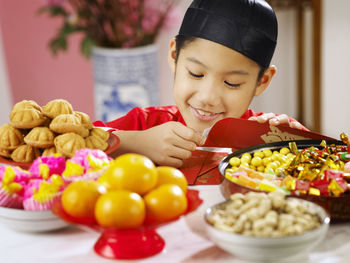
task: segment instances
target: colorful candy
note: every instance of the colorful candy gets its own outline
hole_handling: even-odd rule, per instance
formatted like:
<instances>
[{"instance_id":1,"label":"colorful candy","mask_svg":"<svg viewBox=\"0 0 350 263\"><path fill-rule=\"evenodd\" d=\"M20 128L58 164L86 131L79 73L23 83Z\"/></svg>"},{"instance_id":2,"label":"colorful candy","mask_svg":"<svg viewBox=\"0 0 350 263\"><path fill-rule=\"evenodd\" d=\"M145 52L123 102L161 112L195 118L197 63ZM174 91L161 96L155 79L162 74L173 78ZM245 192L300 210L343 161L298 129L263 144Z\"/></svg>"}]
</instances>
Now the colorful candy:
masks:
<instances>
[{"instance_id":1,"label":"colorful candy","mask_svg":"<svg viewBox=\"0 0 350 263\"><path fill-rule=\"evenodd\" d=\"M267 149L261 150L251 153L244 153L241 158L233 157L229 160L230 167L225 170L225 176L230 180L244 186L268 192L274 191L279 188L293 195L299 195L308 194L310 195L339 196L345 192L348 188L347 180L350 180L350 153L348 150L350 143L348 137L344 134L341 135L342 141L348 146L327 145L325 141L320 142L320 147L313 146L299 150L295 142L290 142L288 148L283 146L279 151Z\"/></svg>"}]
</instances>

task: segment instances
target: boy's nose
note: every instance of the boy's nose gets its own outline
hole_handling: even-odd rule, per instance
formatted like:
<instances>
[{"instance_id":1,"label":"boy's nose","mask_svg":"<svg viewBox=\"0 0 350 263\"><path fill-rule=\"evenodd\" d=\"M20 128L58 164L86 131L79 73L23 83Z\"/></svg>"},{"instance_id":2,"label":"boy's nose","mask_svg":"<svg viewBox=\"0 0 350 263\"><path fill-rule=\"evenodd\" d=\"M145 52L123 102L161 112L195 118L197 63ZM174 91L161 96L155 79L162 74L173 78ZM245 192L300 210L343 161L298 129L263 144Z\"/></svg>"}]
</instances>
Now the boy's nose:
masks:
<instances>
[{"instance_id":1,"label":"boy's nose","mask_svg":"<svg viewBox=\"0 0 350 263\"><path fill-rule=\"evenodd\" d=\"M203 84L198 91L197 97L202 104L205 105L214 106L218 105L221 101L220 89L219 88L218 83L216 83L213 81Z\"/></svg>"}]
</instances>

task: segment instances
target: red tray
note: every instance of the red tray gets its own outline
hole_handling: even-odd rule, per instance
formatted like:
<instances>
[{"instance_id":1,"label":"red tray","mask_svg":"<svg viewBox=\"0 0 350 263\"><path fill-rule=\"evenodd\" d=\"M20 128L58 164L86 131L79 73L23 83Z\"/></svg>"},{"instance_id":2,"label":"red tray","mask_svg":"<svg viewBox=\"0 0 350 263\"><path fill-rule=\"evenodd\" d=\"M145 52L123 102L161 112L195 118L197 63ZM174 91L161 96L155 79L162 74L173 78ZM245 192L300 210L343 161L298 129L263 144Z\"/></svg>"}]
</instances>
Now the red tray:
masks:
<instances>
[{"instance_id":1,"label":"red tray","mask_svg":"<svg viewBox=\"0 0 350 263\"><path fill-rule=\"evenodd\" d=\"M91 228L102 233L94 246L94 251L101 256L112 259L139 259L152 256L162 251L165 246L165 242L161 236L157 233L156 229L161 226L173 222L179 218L160 224L144 223L144 225L138 228L128 229L114 229L101 227L91 220L79 220L68 215L63 208L60 200L54 203L53 212L67 222ZM188 189L186 196L188 203L187 211L183 214L185 215L197 209L202 202L202 201L199 197L199 191Z\"/></svg>"}]
</instances>

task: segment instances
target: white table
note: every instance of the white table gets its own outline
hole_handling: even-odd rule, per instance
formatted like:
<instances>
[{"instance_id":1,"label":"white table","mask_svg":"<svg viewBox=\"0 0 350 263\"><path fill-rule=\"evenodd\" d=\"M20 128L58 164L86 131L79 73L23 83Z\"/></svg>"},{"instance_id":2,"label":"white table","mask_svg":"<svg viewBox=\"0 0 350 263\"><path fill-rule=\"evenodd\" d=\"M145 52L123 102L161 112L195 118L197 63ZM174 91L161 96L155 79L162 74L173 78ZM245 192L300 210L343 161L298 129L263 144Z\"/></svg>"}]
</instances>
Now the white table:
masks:
<instances>
[{"instance_id":1,"label":"white table","mask_svg":"<svg viewBox=\"0 0 350 263\"><path fill-rule=\"evenodd\" d=\"M9 229L5 226L0 224L0 263L13 263L17 262L34 263L44 262L51 263L100 263L111 263L113 260L103 258L94 252L93 247L100 234L90 230L85 230L75 227L70 227L53 232L41 233L29 233L19 232ZM154 256L141 260L114 260L117 262L157 262L161 263L176 262L213 262L217 263L224 262L241 263L246 262L236 258L217 247L207 237L205 232L203 216L205 209L209 206L223 200L218 184L214 186L197 186L191 188L200 190L200 196L204 202L197 210L175 222L160 227L157 232L162 236L166 243L165 248L162 252ZM323 243L313 250L311 254L298 262L337 263L341 263L350 262L350 223L331 225L326 239Z\"/></svg>"}]
</instances>

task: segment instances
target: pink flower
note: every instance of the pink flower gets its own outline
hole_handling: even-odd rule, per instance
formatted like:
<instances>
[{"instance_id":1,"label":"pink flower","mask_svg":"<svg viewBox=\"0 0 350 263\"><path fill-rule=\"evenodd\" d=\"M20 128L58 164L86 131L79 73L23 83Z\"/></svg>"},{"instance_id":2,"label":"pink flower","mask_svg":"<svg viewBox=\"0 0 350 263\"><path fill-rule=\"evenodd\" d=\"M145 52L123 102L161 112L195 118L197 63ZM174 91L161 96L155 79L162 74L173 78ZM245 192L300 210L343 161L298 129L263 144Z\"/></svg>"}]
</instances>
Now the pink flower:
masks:
<instances>
[{"instance_id":1,"label":"pink flower","mask_svg":"<svg viewBox=\"0 0 350 263\"><path fill-rule=\"evenodd\" d=\"M143 19L142 22L142 28L146 33L150 34L154 33L154 32L159 20L159 17L152 15L153 16L148 16Z\"/></svg>"},{"instance_id":2,"label":"pink flower","mask_svg":"<svg viewBox=\"0 0 350 263\"><path fill-rule=\"evenodd\" d=\"M164 22L162 29L164 30L168 30L178 26L180 25L182 14L183 16L181 9L177 7L173 7L167 15Z\"/></svg>"},{"instance_id":3,"label":"pink flower","mask_svg":"<svg viewBox=\"0 0 350 263\"><path fill-rule=\"evenodd\" d=\"M133 35L134 33L134 31L132 27L127 25L124 25L123 30L125 34L125 36L129 37Z\"/></svg>"},{"instance_id":4,"label":"pink flower","mask_svg":"<svg viewBox=\"0 0 350 263\"><path fill-rule=\"evenodd\" d=\"M129 19L130 17L130 23L132 24L136 24L139 20L139 13L138 11L134 11L130 14Z\"/></svg>"},{"instance_id":5,"label":"pink flower","mask_svg":"<svg viewBox=\"0 0 350 263\"><path fill-rule=\"evenodd\" d=\"M135 44L133 40L128 40L128 41L123 43L122 48L129 48L134 47Z\"/></svg>"},{"instance_id":6,"label":"pink flower","mask_svg":"<svg viewBox=\"0 0 350 263\"><path fill-rule=\"evenodd\" d=\"M53 39L64 39L65 41L54 42L55 45L50 46L54 54L60 51L65 51L67 38L72 33L78 33L89 37L93 44L104 47L128 48L151 44L154 42L161 29L168 29L178 23L179 16L181 16L179 10L174 8L178 0L94 0L84 1L62 0L42 0L45 4L40 13L46 13L51 17L60 18L63 22ZM88 58L91 53L91 48L82 45L81 51Z\"/></svg>"},{"instance_id":7,"label":"pink flower","mask_svg":"<svg viewBox=\"0 0 350 263\"><path fill-rule=\"evenodd\" d=\"M139 2L141 1L137 0L129 0L127 1L130 7L134 9L134 8L138 8L139 6Z\"/></svg>"}]
</instances>

